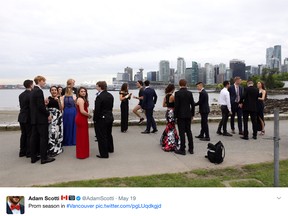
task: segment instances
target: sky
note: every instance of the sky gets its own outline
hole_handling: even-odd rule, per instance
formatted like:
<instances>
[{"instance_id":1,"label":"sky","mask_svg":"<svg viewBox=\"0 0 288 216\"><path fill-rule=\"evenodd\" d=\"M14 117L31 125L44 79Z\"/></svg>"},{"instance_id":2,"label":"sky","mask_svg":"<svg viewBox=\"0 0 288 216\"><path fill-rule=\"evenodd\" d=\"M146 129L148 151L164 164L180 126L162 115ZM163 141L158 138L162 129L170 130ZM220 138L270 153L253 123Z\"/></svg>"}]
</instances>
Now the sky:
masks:
<instances>
[{"instance_id":1,"label":"sky","mask_svg":"<svg viewBox=\"0 0 288 216\"><path fill-rule=\"evenodd\" d=\"M158 71L160 60L169 60L171 68L177 68L177 57L184 57L187 67L191 67L193 60L202 64L209 63L215 64L224 63L228 66L231 59L245 60L246 65L252 65L265 64L266 48L276 45L282 45L282 60L288 56L288 15L287 11L288 5L287 0L214 0L147 0L143 1L135 0L20 0L0 0L0 84L15 84L22 83L26 79L32 79L39 74L47 78L47 83L66 83L67 79L72 78L76 80L76 84L93 83L102 79L112 84L112 78L119 72L124 72L124 68L128 66L133 68L134 74L140 68L144 68L144 73L150 71Z\"/></svg>"}]
</instances>

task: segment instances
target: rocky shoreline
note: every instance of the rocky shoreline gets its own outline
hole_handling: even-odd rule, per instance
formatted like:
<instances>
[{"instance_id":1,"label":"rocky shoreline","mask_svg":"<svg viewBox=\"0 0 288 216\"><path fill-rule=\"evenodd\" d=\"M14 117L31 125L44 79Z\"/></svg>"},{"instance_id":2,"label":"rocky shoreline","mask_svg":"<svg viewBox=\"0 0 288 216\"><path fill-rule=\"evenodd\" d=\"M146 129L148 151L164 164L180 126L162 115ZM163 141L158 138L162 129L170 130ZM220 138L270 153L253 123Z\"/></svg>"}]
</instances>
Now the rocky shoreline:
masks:
<instances>
[{"instance_id":1,"label":"rocky shoreline","mask_svg":"<svg viewBox=\"0 0 288 216\"><path fill-rule=\"evenodd\" d=\"M284 98L286 99L267 99L265 102L265 106L264 113L267 114L273 114L274 110L275 107L279 108L279 112L282 114L288 114L288 98ZM2 110L4 111L0 111L0 124L6 124L17 123L17 120L19 111L15 110L10 111L8 110ZM211 108L211 113L210 111L209 117L220 117L221 115L221 111L218 104L212 104L210 108ZM165 110L161 111L155 111L153 116L157 119L165 119ZM134 113L133 114L131 109L130 111L129 116L129 121L137 121L138 119ZM120 120L120 110L114 110L114 116L115 120ZM195 118L200 118L198 107L196 107L196 113ZM141 114L144 116L144 113Z\"/></svg>"}]
</instances>

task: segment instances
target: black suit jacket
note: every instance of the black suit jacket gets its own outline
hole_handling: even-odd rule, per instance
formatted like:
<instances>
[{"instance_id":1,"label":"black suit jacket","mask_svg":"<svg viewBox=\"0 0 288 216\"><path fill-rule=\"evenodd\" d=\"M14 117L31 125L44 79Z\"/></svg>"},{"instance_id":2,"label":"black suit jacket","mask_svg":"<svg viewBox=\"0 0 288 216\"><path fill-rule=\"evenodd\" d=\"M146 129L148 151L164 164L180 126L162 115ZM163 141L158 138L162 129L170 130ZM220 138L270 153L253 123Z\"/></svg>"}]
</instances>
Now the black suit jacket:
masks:
<instances>
[{"instance_id":1,"label":"black suit jacket","mask_svg":"<svg viewBox=\"0 0 288 216\"><path fill-rule=\"evenodd\" d=\"M106 91L102 91L96 98L94 107L93 120L93 121L98 122L96 121L102 118L104 118L109 122L114 121L113 114L112 112L114 103L114 99L113 95Z\"/></svg>"},{"instance_id":2,"label":"black suit jacket","mask_svg":"<svg viewBox=\"0 0 288 216\"><path fill-rule=\"evenodd\" d=\"M13 214L13 213L10 208L7 202L6 204L6 213L9 214ZM25 213L25 209L23 205L20 204L20 213L23 214Z\"/></svg>"},{"instance_id":3,"label":"black suit jacket","mask_svg":"<svg viewBox=\"0 0 288 216\"><path fill-rule=\"evenodd\" d=\"M243 111L257 112L257 107L258 95L259 93L257 88L253 86L248 86L250 87L245 88L243 95L240 101L240 104L243 104L243 108L242 106Z\"/></svg>"},{"instance_id":4,"label":"black suit jacket","mask_svg":"<svg viewBox=\"0 0 288 216\"><path fill-rule=\"evenodd\" d=\"M192 92L188 91L187 88L181 88L180 90L175 93L175 111L174 109L175 118L192 118L195 114L195 105L193 96Z\"/></svg>"},{"instance_id":5,"label":"black suit jacket","mask_svg":"<svg viewBox=\"0 0 288 216\"><path fill-rule=\"evenodd\" d=\"M209 100L208 94L205 90L204 88L199 94L199 99L197 103L195 103L195 106L199 105L199 113L210 113Z\"/></svg>"},{"instance_id":6,"label":"black suit jacket","mask_svg":"<svg viewBox=\"0 0 288 216\"><path fill-rule=\"evenodd\" d=\"M154 108L157 101L157 97L158 98L156 93L154 89L149 87L147 89L146 87L143 93L143 97L142 108L145 109L152 109Z\"/></svg>"},{"instance_id":7,"label":"black suit jacket","mask_svg":"<svg viewBox=\"0 0 288 216\"><path fill-rule=\"evenodd\" d=\"M230 100L231 104L235 102L236 100L237 95L236 94L236 90L235 85L231 85L228 89L228 90L230 94ZM243 87L239 85L239 92L240 100L243 96Z\"/></svg>"},{"instance_id":8,"label":"black suit jacket","mask_svg":"<svg viewBox=\"0 0 288 216\"><path fill-rule=\"evenodd\" d=\"M30 100L31 92L30 90L26 90L19 95L20 112L18 116L18 122L21 123L30 123Z\"/></svg>"},{"instance_id":9,"label":"black suit jacket","mask_svg":"<svg viewBox=\"0 0 288 216\"><path fill-rule=\"evenodd\" d=\"M44 100L44 95L42 90L37 86L35 86L31 93L30 104L30 110L31 120L31 124L35 125L36 124L48 124L48 117L50 114L48 110L46 108Z\"/></svg>"}]
</instances>

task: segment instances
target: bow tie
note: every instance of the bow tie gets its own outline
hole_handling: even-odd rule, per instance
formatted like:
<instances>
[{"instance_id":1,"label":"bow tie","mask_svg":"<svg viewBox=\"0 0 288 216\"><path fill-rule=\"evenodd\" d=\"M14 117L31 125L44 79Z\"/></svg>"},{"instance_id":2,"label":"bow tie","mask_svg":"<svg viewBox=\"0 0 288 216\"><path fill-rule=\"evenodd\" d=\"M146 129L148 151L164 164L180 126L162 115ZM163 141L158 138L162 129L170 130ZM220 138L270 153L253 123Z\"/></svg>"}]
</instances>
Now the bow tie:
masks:
<instances>
[{"instance_id":1,"label":"bow tie","mask_svg":"<svg viewBox=\"0 0 288 216\"><path fill-rule=\"evenodd\" d=\"M14 205L12 204L10 208L12 209L10 210L16 210L14 209L19 210L20 210L20 205Z\"/></svg>"}]
</instances>

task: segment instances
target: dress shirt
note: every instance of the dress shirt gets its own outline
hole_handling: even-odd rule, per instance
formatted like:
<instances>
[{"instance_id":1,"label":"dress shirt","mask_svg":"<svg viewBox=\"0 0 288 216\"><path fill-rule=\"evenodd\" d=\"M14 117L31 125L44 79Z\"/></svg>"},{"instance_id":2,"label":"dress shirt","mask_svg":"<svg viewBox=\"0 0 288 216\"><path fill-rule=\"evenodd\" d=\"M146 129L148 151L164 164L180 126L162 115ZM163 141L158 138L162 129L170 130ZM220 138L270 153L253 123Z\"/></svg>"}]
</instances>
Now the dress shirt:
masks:
<instances>
[{"instance_id":1,"label":"dress shirt","mask_svg":"<svg viewBox=\"0 0 288 216\"><path fill-rule=\"evenodd\" d=\"M230 98L230 94L228 90L226 90L228 89L224 87L221 91L219 97L219 104L221 105L225 105L227 106L229 111L231 112L231 107Z\"/></svg>"},{"instance_id":2,"label":"dress shirt","mask_svg":"<svg viewBox=\"0 0 288 216\"><path fill-rule=\"evenodd\" d=\"M20 210L15 209L10 211L12 211L13 214L21 214ZM12 203L8 200L7 202L11 210L11 208ZM20 205L19 203L18 205ZM14 205L14 204L13 203L13 205Z\"/></svg>"}]
</instances>

